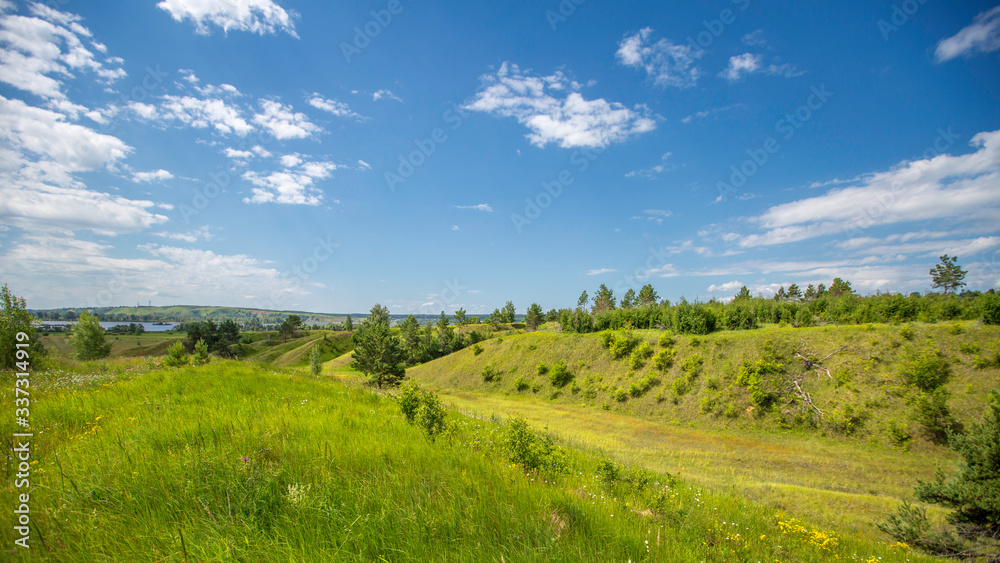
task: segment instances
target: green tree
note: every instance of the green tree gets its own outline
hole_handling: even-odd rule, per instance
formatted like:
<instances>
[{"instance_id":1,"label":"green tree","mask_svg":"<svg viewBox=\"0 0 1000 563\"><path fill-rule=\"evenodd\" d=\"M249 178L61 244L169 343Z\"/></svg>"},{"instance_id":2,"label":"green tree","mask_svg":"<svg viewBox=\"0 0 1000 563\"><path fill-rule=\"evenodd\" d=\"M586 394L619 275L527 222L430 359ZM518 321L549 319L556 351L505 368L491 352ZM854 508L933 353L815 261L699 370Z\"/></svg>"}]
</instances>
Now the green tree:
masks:
<instances>
[{"instance_id":1,"label":"green tree","mask_svg":"<svg viewBox=\"0 0 1000 563\"><path fill-rule=\"evenodd\" d=\"M495 309L491 314L489 318L489 322L492 326L494 330L498 329L500 325L503 321L503 315L499 309Z\"/></svg>"},{"instance_id":2,"label":"green tree","mask_svg":"<svg viewBox=\"0 0 1000 563\"><path fill-rule=\"evenodd\" d=\"M464 308L459 308L454 314L455 321L458 326L464 326L467 322L467 313Z\"/></svg>"},{"instance_id":3,"label":"green tree","mask_svg":"<svg viewBox=\"0 0 1000 563\"><path fill-rule=\"evenodd\" d=\"M790 301L798 301L802 299L802 292L798 285L793 283L794 284L790 285L787 291L787 296Z\"/></svg>"},{"instance_id":4,"label":"green tree","mask_svg":"<svg viewBox=\"0 0 1000 563\"><path fill-rule=\"evenodd\" d=\"M26 303L25 299L13 295L5 283L0 291L0 370L14 370L19 360L17 354L18 349L27 350L31 364L35 365L36 356L41 354L41 346L36 337L35 329L32 323L33 317L26 309ZM27 338L18 339L18 333L23 333ZM28 347L17 348L19 343Z\"/></svg>"},{"instance_id":5,"label":"green tree","mask_svg":"<svg viewBox=\"0 0 1000 563\"><path fill-rule=\"evenodd\" d=\"M850 295L854 293L850 282L837 277L838 278L834 278L828 291L829 294L833 297L838 297L844 295Z\"/></svg>"},{"instance_id":6,"label":"green tree","mask_svg":"<svg viewBox=\"0 0 1000 563\"><path fill-rule=\"evenodd\" d=\"M285 341L289 338L294 338L295 332L302 324L301 318L297 315L289 315L282 323L279 329L279 333L282 337L282 340Z\"/></svg>"},{"instance_id":7,"label":"green tree","mask_svg":"<svg viewBox=\"0 0 1000 563\"><path fill-rule=\"evenodd\" d=\"M76 360L93 360L107 357L111 350L111 344L105 341L104 329L100 326L98 318L86 312L81 314L71 336L71 340L75 353Z\"/></svg>"},{"instance_id":8,"label":"green tree","mask_svg":"<svg viewBox=\"0 0 1000 563\"><path fill-rule=\"evenodd\" d=\"M957 263L958 257L949 257L947 254L940 257L940 263L928 272L932 278L932 288L942 288L946 294L954 292L967 284L963 281L968 271L962 270Z\"/></svg>"},{"instance_id":9,"label":"green tree","mask_svg":"<svg viewBox=\"0 0 1000 563\"><path fill-rule=\"evenodd\" d=\"M502 318L501 322L506 323L514 323L516 315L516 310L514 305L511 301L507 301L505 305L501 311Z\"/></svg>"},{"instance_id":10,"label":"green tree","mask_svg":"<svg viewBox=\"0 0 1000 563\"><path fill-rule=\"evenodd\" d=\"M195 352L193 358L193 364L198 366L206 364L210 361L208 344L203 340L199 340L194 347Z\"/></svg>"},{"instance_id":11,"label":"green tree","mask_svg":"<svg viewBox=\"0 0 1000 563\"><path fill-rule=\"evenodd\" d=\"M1000 391L993 390L981 423L973 424L965 434L952 433L949 437L949 445L964 458L964 464L949 480L942 471L938 473L935 480L930 482L918 482L915 492L918 499L924 502L939 504L954 509L947 519L954 525L970 527L975 535L988 535L996 538L1000 532Z\"/></svg>"},{"instance_id":12,"label":"green tree","mask_svg":"<svg viewBox=\"0 0 1000 563\"><path fill-rule=\"evenodd\" d=\"M322 356L321 345L318 343L311 349L309 358L310 366L310 373L314 376L318 376L322 369Z\"/></svg>"},{"instance_id":13,"label":"green tree","mask_svg":"<svg viewBox=\"0 0 1000 563\"><path fill-rule=\"evenodd\" d=\"M632 309L638 303L634 289L630 288L624 295L619 306L623 309Z\"/></svg>"},{"instance_id":14,"label":"green tree","mask_svg":"<svg viewBox=\"0 0 1000 563\"><path fill-rule=\"evenodd\" d=\"M402 340L402 344L406 351L409 363L415 363L419 362L420 356L420 326L415 316L411 314L400 324L400 332Z\"/></svg>"},{"instance_id":15,"label":"green tree","mask_svg":"<svg viewBox=\"0 0 1000 563\"><path fill-rule=\"evenodd\" d=\"M345 325L345 330L348 332L353 332L354 328L353 322L351 316L348 314L346 318Z\"/></svg>"},{"instance_id":16,"label":"green tree","mask_svg":"<svg viewBox=\"0 0 1000 563\"><path fill-rule=\"evenodd\" d=\"M597 314L613 310L615 307L615 298L612 290L608 288L605 284L601 284L597 292L593 298L593 313Z\"/></svg>"},{"instance_id":17,"label":"green tree","mask_svg":"<svg viewBox=\"0 0 1000 563\"><path fill-rule=\"evenodd\" d=\"M588 291L584 290L578 299L577 307L580 308L585 307L589 300Z\"/></svg>"},{"instance_id":18,"label":"green tree","mask_svg":"<svg viewBox=\"0 0 1000 563\"><path fill-rule=\"evenodd\" d=\"M744 284L734 298L733 301L739 301L750 300L752 297L751 293L748 288Z\"/></svg>"},{"instance_id":19,"label":"green tree","mask_svg":"<svg viewBox=\"0 0 1000 563\"><path fill-rule=\"evenodd\" d=\"M816 288L812 284L808 284L804 294L804 299L808 301L817 298L817 293Z\"/></svg>"},{"instance_id":20,"label":"green tree","mask_svg":"<svg viewBox=\"0 0 1000 563\"><path fill-rule=\"evenodd\" d=\"M533 303L528 309L526 315L525 320L528 331L535 331L544 321L544 316L543 311L539 304Z\"/></svg>"},{"instance_id":21,"label":"green tree","mask_svg":"<svg viewBox=\"0 0 1000 563\"><path fill-rule=\"evenodd\" d=\"M352 337L355 346L354 357L351 366L369 377L371 382L379 388L398 385L405 376L405 355L397 336L391 333L389 310L377 303L371 310L369 315Z\"/></svg>"},{"instance_id":22,"label":"green tree","mask_svg":"<svg viewBox=\"0 0 1000 563\"><path fill-rule=\"evenodd\" d=\"M656 305L659 298L655 290L651 284L645 284L640 290L638 298L640 306L647 307Z\"/></svg>"},{"instance_id":23,"label":"green tree","mask_svg":"<svg viewBox=\"0 0 1000 563\"><path fill-rule=\"evenodd\" d=\"M179 367L187 364L190 359L186 351L184 344L180 341L177 341L168 348L168 353L163 362L164 366L169 367Z\"/></svg>"}]
</instances>

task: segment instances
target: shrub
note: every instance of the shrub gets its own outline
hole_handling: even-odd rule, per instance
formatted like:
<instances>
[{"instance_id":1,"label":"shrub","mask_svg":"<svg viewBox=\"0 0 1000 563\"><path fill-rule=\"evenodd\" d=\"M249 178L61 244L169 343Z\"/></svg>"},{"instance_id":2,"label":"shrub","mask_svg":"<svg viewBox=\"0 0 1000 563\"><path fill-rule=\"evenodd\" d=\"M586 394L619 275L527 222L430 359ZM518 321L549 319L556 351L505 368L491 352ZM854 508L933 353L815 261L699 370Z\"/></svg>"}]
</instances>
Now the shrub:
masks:
<instances>
[{"instance_id":1,"label":"shrub","mask_svg":"<svg viewBox=\"0 0 1000 563\"><path fill-rule=\"evenodd\" d=\"M907 431L905 427L900 426L896 421L890 421L889 425L887 429L887 433L890 443L895 447L901 448L905 450L909 448L909 444L912 439L912 435Z\"/></svg>"},{"instance_id":2,"label":"shrub","mask_svg":"<svg viewBox=\"0 0 1000 563\"><path fill-rule=\"evenodd\" d=\"M544 375L548 373L549 369L544 363L539 363L536 367L536 373L539 375Z\"/></svg>"},{"instance_id":3,"label":"shrub","mask_svg":"<svg viewBox=\"0 0 1000 563\"><path fill-rule=\"evenodd\" d=\"M653 357L653 367L660 371L665 373L672 365L677 355L677 351L671 347L666 349L663 349Z\"/></svg>"},{"instance_id":4,"label":"shrub","mask_svg":"<svg viewBox=\"0 0 1000 563\"><path fill-rule=\"evenodd\" d=\"M855 411L853 405L847 404L843 410L836 408L829 409L826 414L826 424L835 432L845 435L852 435L862 424L865 416L864 413Z\"/></svg>"},{"instance_id":5,"label":"shrub","mask_svg":"<svg viewBox=\"0 0 1000 563\"><path fill-rule=\"evenodd\" d=\"M423 430L429 439L433 441L436 436L444 432L446 425L445 421L446 413L437 395L433 392L421 390L415 382L411 380L403 384L397 399L401 411L409 424L415 424Z\"/></svg>"},{"instance_id":6,"label":"shrub","mask_svg":"<svg viewBox=\"0 0 1000 563\"><path fill-rule=\"evenodd\" d=\"M678 377L673 380L672 384L672 388L675 395L679 396L683 396L688 390L688 380L683 377Z\"/></svg>"},{"instance_id":7,"label":"shrub","mask_svg":"<svg viewBox=\"0 0 1000 563\"><path fill-rule=\"evenodd\" d=\"M567 366L563 360L559 360L552 368L548 374L550 382L553 386L561 388L570 382L574 376L569 371Z\"/></svg>"},{"instance_id":8,"label":"shrub","mask_svg":"<svg viewBox=\"0 0 1000 563\"><path fill-rule=\"evenodd\" d=\"M778 393L774 389L775 378L783 372L783 365L778 363L765 360L759 360L755 362L745 362L741 365L736 383L748 389L752 403L762 407L769 407L778 397Z\"/></svg>"},{"instance_id":9,"label":"shrub","mask_svg":"<svg viewBox=\"0 0 1000 563\"><path fill-rule=\"evenodd\" d=\"M310 352L309 360L310 362L310 372L313 376L317 376L321 373L322 367L322 353L319 345L315 345Z\"/></svg>"},{"instance_id":10,"label":"shrub","mask_svg":"<svg viewBox=\"0 0 1000 563\"><path fill-rule=\"evenodd\" d=\"M640 343L640 338L635 336L630 329L625 328L612 334L612 339L608 347L612 355L615 359L619 359L629 355Z\"/></svg>"},{"instance_id":11,"label":"shrub","mask_svg":"<svg viewBox=\"0 0 1000 563\"><path fill-rule=\"evenodd\" d=\"M947 443L948 433L961 430L958 424L951 414L947 402L951 395L942 387L929 392L922 393L915 402L914 420L923 427L924 431L928 438L937 443Z\"/></svg>"},{"instance_id":12,"label":"shrub","mask_svg":"<svg viewBox=\"0 0 1000 563\"><path fill-rule=\"evenodd\" d=\"M626 390L616 387L611 392L611 397L619 402L624 402L628 400L630 394Z\"/></svg>"},{"instance_id":13,"label":"shrub","mask_svg":"<svg viewBox=\"0 0 1000 563\"><path fill-rule=\"evenodd\" d=\"M493 363L490 363L485 366L481 372L482 380L487 383L495 381L499 381L501 373L495 366Z\"/></svg>"},{"instance_id":14,"label":"shrub","mask_svg":"<svg viewBox=\"0 0 1000 563\"><path fill-rule=\"evenodd\" d=\"M693 379L700 375L704 362L703 358L701 356L696 354L685 359L681 366L682 370L689 379Z\"/></svg>"},{"instance_id":15,"label":"shrub","mask_svg":"<svg viewBox=\"0 0 1000 563\"><path fill-rule=\"evenodd\" d=\"M641 369L644 365L644 359L641 354L640 355L636 349L630 356L628 361L629 367L633 370L637 370Z\"/></svg>"},{"instance_id":16,"label":"shrub","mask_svg":"<svg viewBox=\"0 0 1000 563\"><path fill-rule=\"evenodd\" d=\"M981 319L984 324L991 325L1000 325L1000 294L984 294L980 296L980 309Z\"/></svg>"},{"instance_id":17,"label":"shrub","mask_svg":"<svg viewBox=\"0 0 1000 563\"><path fill-rule=\"evenodd\" d=\"M901 327L899 331L899 335L903 338L907 340L911 340L914 338L915 334L912 328L909 325Z\"/></svg>"},{"instance_id":18,"label":"shrub","mask_svg":"<svg viewBox=\"0 0 1000 563\"><path fill-rule=\"evenodd\" d=\"M675 339L671 331L666 331L662 333L658 340L658 343L661 347L668 348L673 346L675 342Z\"/></svg>"},{"instance_id":19,"label":"shrub","mask_svg":"<svg viewBox=\"0 0 1000 563\"><path fill-rule=\"evenodd\" d=\"M925 392L930 392L942 386L949 379L950 369L944 356L939 350L926 349L909 354L902 370L903 377L906 382Z\"/></svg>"},{"instance_id":20,"label":"shrub","mask_svg":"<svg viewBox=\"0 0 1000 563\"><path fill-rule=\"evenodd\" d=\"M520 392L525 390L529 388L529 384L524 381L524 376L519 376L514 382L516 390Z\"/></svg>"},{"instance_id":21,"label":"shrub","mask_svg":"<svg viewBox=\"0 0 1000 563\"><path fill-rule=\"evenodd\" d=\"M425 391L422 394L420 403L416 409L415 418L415 422L417 426L424 430L425 434L433 441L436 436L444 432L446 425L445 420L446 412L437 395L431 392Z\"/></svg>"},{"instance_id":22,"label":"shrub","mask_svg":"<svg viewBox=\"0 0 1000 563\"><path fill-rule=\"evenodd\" d=\"M706 414L713 411L715 408L717 400L715 396L707 395L703 395L700 401L699 409L702 414Z\"/></svg>"},{"instance_id":23,"label":"shrub","mask_svg":"<svg viewBox=\"0 0 1000 563\"><path fill-rule=\"evenodd\" d=\"M718 381L711 377L707 379L706 383L706 387L711 390L717 390L719 389L719 385Z\"/></svg>"},{"instance_id":24,"label":"shrub","mask_svg":"<svg viewBox=\"0 0 1000 563\"><path fill-rule=\"evenodd\" d=\"M970 355L977 354L982 350L977 344L969 342L963 342L959 344L959 350L964 353Z\"/></svg>"},{"instance_id":25,"label":"shrub","mask_svg":"<svg viewBox=\"0 0 1000 563\"><path fill-rule=\"evenodd\" d=\"M541 470L556 473L564 472L566 468L565 456L554 444L549 436L541 436L532 431L525 420L520 418L511 418L504 430L500 441L501 449L507 460L520 466L528 471Z\"/></svg>"},{"instance_id":26,"label":"shrub","mask_svg":"<svg viewBox=\"0 0 1000 563\"><path fill-rule=\"evenodd\" d=\"M798 328L806 328L814 326L815 324L814 318L811 312L807 309L803 307L798 310L793 325Z\"/></svg>"},{"instance_id":27,"label":"shrub","mask_svg":"<svg viewBox=\"0 0 1000 563\"><path fill-rule=\"evenodd\" d=\"M199 339L195 346L195 352L192 359L192 364L199 366L207 364L210 360L207 343L203 339Z\"/></svg>"},{"instance_id":28,"label":"shrub","mask_svg":"<svg viewBox=\"0 0 1000 563\"><path fill-rule=\"evenodd\" d=\"M182 342L178 341L168 348L168 354L164 359L163 364L168 367L178 367L189 364L189 357Z\"/></svg>"},{"instance_id":29,"label":"shrub","mask_svg":"<svg viewBox=\"0 0 1000 563\"><path fill-rule=\"evenodd\" d=\"M483 352L483 347L479 344L478 343L473 345L472 349L475 356L476 355L477 356Z\"/></svg>"},{"instance_id":30,"label":"shrub","mask_svg":"<svg viewBox=\"0 0 1000 563\"><path fill-rule=\"evenodd\" d=\"M1000 367L1000 350L998 350L993 352L992 356L986 355L976 355L973 359L973 367L976 369L987 369L995 367Z\"/></svg>"}]
</instances>

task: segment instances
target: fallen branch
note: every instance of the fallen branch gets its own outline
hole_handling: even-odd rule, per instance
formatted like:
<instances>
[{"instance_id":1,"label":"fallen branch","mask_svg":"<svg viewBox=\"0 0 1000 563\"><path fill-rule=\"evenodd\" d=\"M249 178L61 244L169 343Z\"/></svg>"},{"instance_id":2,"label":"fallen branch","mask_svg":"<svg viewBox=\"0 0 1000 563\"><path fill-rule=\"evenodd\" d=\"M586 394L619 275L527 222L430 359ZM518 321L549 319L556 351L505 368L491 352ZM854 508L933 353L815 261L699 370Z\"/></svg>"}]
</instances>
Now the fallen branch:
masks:
<instances>
[{"instance_id":1,"label":"fallen branch","mask_svg":"<svg viewBox=\"0 0 1000 563\"><path fill-rule=\"evenodd\" d=\"M793 385L795 389L803 400L805 404L815 411L821 420L824 414L813 402L809 393L805 392L799 385L801 378L800 378L793 381Z\"/></svg>"}]
</instances>

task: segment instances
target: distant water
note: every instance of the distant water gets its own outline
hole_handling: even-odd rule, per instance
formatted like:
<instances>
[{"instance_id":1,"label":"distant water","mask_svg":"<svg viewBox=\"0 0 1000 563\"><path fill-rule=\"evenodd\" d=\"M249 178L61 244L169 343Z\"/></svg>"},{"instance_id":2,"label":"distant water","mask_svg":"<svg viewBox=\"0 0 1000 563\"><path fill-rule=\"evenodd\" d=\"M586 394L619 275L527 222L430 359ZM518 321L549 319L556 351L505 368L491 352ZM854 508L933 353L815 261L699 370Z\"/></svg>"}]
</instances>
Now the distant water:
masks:
<instances>
[{"instance_id":1,"label":"distant water","mask_svg":"<svg viewBox=\"0 0 1000 563\"><path fill-rule=\"evenodd\" d=\"M133 324L142 325L146 332L163 332L172 329L177 323L168 323L164 325L158 325L151 322L136 322ZM42 324L46 326L65 326L77 323L70 321L43 321ZM131 322L99 322L100 326L105 329L120 325L128 326Z\"/></svg>"}]
</instances>

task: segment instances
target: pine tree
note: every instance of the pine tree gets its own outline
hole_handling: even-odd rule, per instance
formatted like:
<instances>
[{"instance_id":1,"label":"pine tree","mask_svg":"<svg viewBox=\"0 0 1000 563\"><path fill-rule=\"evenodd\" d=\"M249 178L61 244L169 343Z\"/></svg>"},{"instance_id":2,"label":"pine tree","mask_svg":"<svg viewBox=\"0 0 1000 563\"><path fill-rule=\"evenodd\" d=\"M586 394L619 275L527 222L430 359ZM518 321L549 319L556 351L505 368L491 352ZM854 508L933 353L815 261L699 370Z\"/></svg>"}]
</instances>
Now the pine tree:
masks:
<instances>
[{"instance_id":1,"label":"pine tree","mask_svg":"<svg viewBox=\"0 0 1000 563\"><path fill-rule=\"evenodd\" d=\"M638 303L634 289L630 288L625 294L622 299L620 305L621 309L630 309L634 307Z\"/></svg>"},{"instance_id":2,"label":"pine tree","mask_svg":"<svg viewBox=\"0 0 1000 563\"><path fill-rule=\"evenodd\" d=\"M352 367L370 377L370 382L380 388L398 385L406 375L404 365L405 355L397 336L391 333L389 310L377 303L371 310L369 315L352 337L355 347Z\"/></svg>"},{"instance_id":3,"label":"pine tree","mask_svg":"<svg viewBox=\"0 0 1000 563\"><path fill-rule=\"evenodd\" d=\"M322 356L321 345L317 343L310 352L309 360L310 362L310 372L313 376L317 376L321 373L322 367Z\"/></svg>"},{"instance_id":4,"label":"pine tree","mask_svg":"<svg viewBox=\"0 0 1000 563\"><path fill-rule=\"evenodd\" d=\"M961 269L957 262L958 257L950 257L947 255L940 256L940 263L928 272L932 277L932 287L944 289L945 294L954 292L967 284L964 281L967 271Z\"/></svg>"},{"instance_id":5,"label":"pine tree","mask_svg":"<svg viewBox=\"0 0 1000 563\"><path fill-rule=\"evenodd\" d=\"M751 292L744 284L734 298L733 301L739 301L748 300L752 298Z\"/></svg>"},{"instance_id":6,"label":"pine tree","mask_svg":"<svg viewBox=\"0 0 1000 563\"><path fill-rule=\"evenodd\" d=\"M607 311L613 310L615 307L615 299L612 290L608 288L605 284L601 284L597 292L593 298L593 313L598 314Z\"/></svg>"},{"instance_id":7,"label":"pine tree","mask_svg":"<svg viewBox=\"0 0 1000 563\"><path fill-rule=\"evenodd\" d=\"M502 313L501 322L506 323L514 323L516 315L516 310L514 305L511 301L507 301L504 307L501 312Z\"/></svg>"},{"instance_id":8,"label":"pine tree","mask_svg":"<svg viewBox=\"0 0 1000 563\"><path fill-rule=\"evenodd\" d=\"M646 307L657 305L658 297L657 293L651 284L645 284L640 290L638 299L641 306Z\"/></svg>"},{"instance_id":9,"label":"pine tree","mask_svg":"<svg viewBox=\"0 0 1000 563\"><path fill-rule=\"evenodd\" d=\"M539 304L533 303L527 311L525 319L528 331L535 331L544 321L543 311Z\"/></svg>"}]
</instances>

